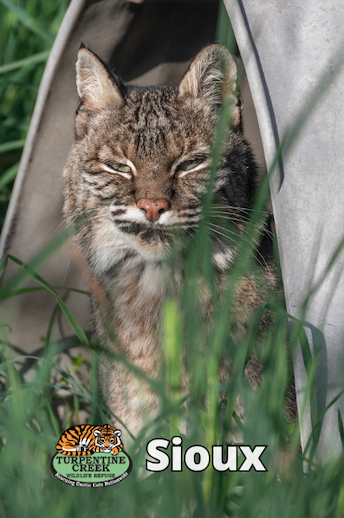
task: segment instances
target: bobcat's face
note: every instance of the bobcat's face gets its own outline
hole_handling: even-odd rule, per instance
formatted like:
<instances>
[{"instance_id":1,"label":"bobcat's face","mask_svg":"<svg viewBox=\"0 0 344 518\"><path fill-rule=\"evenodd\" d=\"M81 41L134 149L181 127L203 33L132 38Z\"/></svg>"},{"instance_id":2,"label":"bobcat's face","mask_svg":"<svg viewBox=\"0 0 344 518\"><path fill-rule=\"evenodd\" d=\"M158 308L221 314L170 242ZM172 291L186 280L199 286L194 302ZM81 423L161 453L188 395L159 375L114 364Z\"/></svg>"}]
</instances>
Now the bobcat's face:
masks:
<instances>
[{"instance_id":1,"label":"bobcat's face","mask_svg":"<svg viewBox=\"0 0 344 518\"><path fill-rule=\"evenodd\" d=\"M129 246L144 255L151 253L164 255L169 249L169 239L174 230L190 231L196 226L200 216L202 196L207 188L210 142L213 127L205 110L196 111L195 107L176 101L177 89L167 87L151 91L144 89L131 90L123 106L111 112L107 110L95 116L88 134L79 146L79 160L78 181L84 192L86 206L91 209L90 215L91 221L96 214L98 226L111 223L113 227L113 240L120 233Z\"/></svg>"},{"instance_id":2,"label":"bobcat's face","mask_svg":"<svg viewBox=\"0 0 344 518\"><path fill-rule=\"evenodd\" d=\"M111 267L111 259L134 252L148 259L160 260L166 257L171 249L170 245L176 230L186 234L195 230L201 215L201 203L208 184L211 141L218 117L219 107L225 97L232 96L235 100L236 66L229 53L221 47L214 45L203 50L195 59L179 86L139 87L124 86L102 63L95 55L85 48L80 49L77 62L77 87L81 101L76 118L76 143L65 169L66 182L64 211L70 224L82 215L84 219L76 238L89 260L103 269ZM225 174L221 168L216 179L215 187L218 191L223 187Z\"/></svg>"}]
</instances>

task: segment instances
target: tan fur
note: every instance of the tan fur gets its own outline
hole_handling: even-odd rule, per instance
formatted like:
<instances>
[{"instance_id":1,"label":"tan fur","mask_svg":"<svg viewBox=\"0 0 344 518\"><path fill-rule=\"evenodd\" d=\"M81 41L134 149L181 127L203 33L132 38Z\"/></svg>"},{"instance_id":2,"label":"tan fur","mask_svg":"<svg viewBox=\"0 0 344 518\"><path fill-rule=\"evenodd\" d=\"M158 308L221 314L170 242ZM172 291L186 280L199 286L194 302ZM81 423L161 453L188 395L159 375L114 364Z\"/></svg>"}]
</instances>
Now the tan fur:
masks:
<instances>
[{"instance_id":1,"label":"tan fur","mask_svg":"<svg viewBox=\"0 0 344 518\"><path fill-rule=\"evenodd\" d=\"M188 234L196 228L200 217L202 196L206 192L209 178L208 158L220 106L230 95L234 100L234 119L236 123L226 136L225 155L215 179L215 190L218 206L233 224L238 234L244 232L247 209L251 207L255 190L256 168L251 152L241 132L239 103L236 96L236 65L227 50L220 46L214 45L206 48L196 57L178 87L164 86L145 88L125 85L88 49L80 48L77 63L77 84L80 102L76 117L76 141L64 170L65 186L64 214L67 225L75 225L74 244L82 255L90 275L96 333L101 345L118 354L149 378L159 378L162 359L160 319L164 300L178 292L182 272L170 270L168 259L173 249L176 229ZM109 408L135 435L158 410L158 399L147 384L120 361L112 361L105 357L100 367L101 388ZM232 319L238 336L244 336L252 309L263 302L263 296L253 277L246 277L239 286ZM225 279L235 256L235 244L229 237L215 229L212 236L214 263L218 270L220 287L221 277ZM154 224L135 204L142 198L168 200L169 207ZM262 370L253 358L246 371L253 386L257 386ZM211 319L211 304L204 289L203 293L205 314ZM274 272L264 267L261 272L274 284ZM185 167L191 160L198 166L188 171Z\"/></svg>"}]
</instances>

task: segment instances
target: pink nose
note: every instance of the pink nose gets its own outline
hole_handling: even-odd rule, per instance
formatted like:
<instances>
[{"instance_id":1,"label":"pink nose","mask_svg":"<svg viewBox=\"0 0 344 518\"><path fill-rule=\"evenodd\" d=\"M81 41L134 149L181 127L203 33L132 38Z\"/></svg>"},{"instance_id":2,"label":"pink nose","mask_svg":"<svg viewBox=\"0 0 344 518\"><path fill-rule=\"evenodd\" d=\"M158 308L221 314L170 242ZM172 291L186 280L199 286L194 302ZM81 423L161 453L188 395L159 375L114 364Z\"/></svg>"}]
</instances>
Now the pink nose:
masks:
<instances>
[{"instance_id":1,"label":"pink nose","mask_svg":"<svg viewBox=\"0 0 344 518\"><path fill-rule=\"evenodd\" d=\"M146 210L146 217L153 222L157 221L159 218L161 213L169 209L169 204L167 200L163 199L153 199L141 198L137 203L137 208Z\"/></svg>"}]
</instances>

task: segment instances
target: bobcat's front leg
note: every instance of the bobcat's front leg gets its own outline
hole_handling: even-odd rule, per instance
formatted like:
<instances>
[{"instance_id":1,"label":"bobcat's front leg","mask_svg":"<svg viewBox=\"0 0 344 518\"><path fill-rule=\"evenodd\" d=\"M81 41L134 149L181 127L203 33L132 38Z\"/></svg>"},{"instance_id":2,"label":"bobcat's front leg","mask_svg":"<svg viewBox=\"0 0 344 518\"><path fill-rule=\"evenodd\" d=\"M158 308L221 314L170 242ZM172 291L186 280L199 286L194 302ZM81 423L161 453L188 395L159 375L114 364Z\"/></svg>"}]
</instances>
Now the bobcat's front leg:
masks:
<instances>
[{"instance_id":1,"label":"bobcat's front leg","mask_svg":"<svg viewBox=\"0 0 344 518\"><path fill-rule=\"evenodd\" d=\"M126 426L131 434L136 437L145 425L150 423L157 415L159 411L159 396L153 391L148 382L143 377L152 378L156 377L160 371L160 362L155 358L139 359L137 361L128 359L133 366L140 370L143 376L134 372L119 361L104 361L104 364L100 363L99 369L101 388L107 405L109 409L118 419L112 418L115 426L121 429L124 437L123 441L128 442L130 435L122 425L121 422Z\"/></svg>"}]
</instances>

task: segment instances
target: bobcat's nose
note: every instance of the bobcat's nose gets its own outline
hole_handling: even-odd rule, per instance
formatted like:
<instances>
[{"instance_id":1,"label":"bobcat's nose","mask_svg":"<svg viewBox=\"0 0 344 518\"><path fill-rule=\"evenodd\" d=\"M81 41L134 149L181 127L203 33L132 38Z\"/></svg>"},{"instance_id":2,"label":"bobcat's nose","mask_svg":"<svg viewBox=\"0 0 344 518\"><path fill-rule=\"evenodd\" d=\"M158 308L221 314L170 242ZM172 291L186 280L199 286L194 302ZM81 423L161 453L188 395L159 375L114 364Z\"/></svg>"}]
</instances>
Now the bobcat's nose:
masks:
<instances>
[{"instance_id":1,"label":"bobcat's nose","mask_svg":"<svg viewBox=\"0 0 344 518\"><path fill-rule=\"evenodd\" d=\"M169 209L169 202L165 199L156 199L140 198L137 203L137 208L146 210L146 216L150 221L154 222L158 220L161 214L165 211Z\"/></svg>"}]
</instances>

